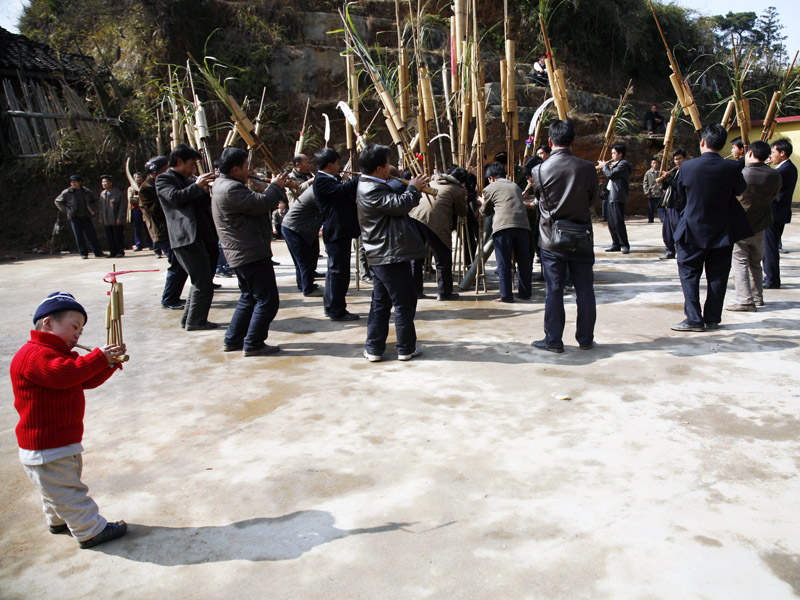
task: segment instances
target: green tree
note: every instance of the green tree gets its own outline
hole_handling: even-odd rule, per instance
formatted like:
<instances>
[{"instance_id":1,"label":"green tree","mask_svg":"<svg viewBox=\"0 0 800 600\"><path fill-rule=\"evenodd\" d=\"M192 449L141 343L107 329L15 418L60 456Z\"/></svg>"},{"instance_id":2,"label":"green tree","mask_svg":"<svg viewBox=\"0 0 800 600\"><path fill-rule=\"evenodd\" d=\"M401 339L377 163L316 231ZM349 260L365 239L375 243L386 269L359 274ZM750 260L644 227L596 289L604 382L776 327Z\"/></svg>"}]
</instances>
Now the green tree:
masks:
<instances>
[{"instance_id":1,"label":"green tree","mask_svg":"<svg viewBox=\"0 0 800 600\"><path fill-rule=\"evenodd\" d=\"M778 12L775 7L770 6L764 10L755 25L756 41L758 45L758 55L762 59L764 68L768 71L780 70L786 53L784 42L787 36L780 32L784 27L780 20Z\"/></svg>"}]
</instances>

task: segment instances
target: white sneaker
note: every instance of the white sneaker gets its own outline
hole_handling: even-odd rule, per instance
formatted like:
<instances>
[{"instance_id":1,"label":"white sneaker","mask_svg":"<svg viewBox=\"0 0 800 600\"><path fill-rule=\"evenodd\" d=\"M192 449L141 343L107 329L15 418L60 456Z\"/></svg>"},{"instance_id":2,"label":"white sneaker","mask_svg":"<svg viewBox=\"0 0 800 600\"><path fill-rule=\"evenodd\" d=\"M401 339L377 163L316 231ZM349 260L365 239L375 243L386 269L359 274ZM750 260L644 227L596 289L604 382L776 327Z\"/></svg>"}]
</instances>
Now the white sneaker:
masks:
<instances>
[{"instance_id":1,"label":"white sneaker","mask_svg":"<svg viewBox=\"0 0 800 600\"><path fill-rule=\"evenodd\" d=\"M420 356L422 353L422 349L418 347L410 354L398 354L398 361L407 361L411 360L416 357Z\"/></svg>"},{"instance_id":2,"label":"white sneaker","mask_svg":"<svg viewBox=\"0 0 800 600\"><path fill-rule=\"evenodd\" d=\"M368 361L373 363L382 361L382 356L380 355L369 354L366 350L364 350L363 355Z\"/></svg>"}]
</instances>

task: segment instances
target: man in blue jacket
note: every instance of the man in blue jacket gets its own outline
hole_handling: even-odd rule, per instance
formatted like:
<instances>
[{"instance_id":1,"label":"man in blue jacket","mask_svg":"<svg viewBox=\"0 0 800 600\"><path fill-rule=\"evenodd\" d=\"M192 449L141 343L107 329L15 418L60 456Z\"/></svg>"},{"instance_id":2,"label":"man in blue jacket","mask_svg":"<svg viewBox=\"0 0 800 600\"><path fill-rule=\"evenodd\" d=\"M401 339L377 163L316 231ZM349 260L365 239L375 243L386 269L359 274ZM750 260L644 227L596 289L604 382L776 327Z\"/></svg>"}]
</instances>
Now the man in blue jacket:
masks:
<instances>
[{"instance_id":1,"label":"man in blue jacket","mask_svg":"<svg viewBox=\"0 0 800 600\"><path fill-rule=\"evenodd\" d=\"M734 243L753 234L745 212L737 197L745 191L746 183L737 162L724 160L719 153L727 139L727 130L718 124L708 126L702 131L701 157L682 163L677 182L678 195L686 203L675 231L678 267L685 300L684 307L686 320L671 327L674 331L699 332L719 327L730 268ZM699 295L700 279L705 269L707 280L707 292L705 304L701 311Z\"/></svg>"},{"instance_id":2,"label":"man in blue jacket","mask_svg":"<svg viewBox=\"0 0 800 600\"><path fill-rule=\"evenodd\" d=\"M347 311L345 298L349 287L350 277L350 264L352 240L360 236L360 232L355 199L358 182L358 177L342 183L339 173L340 154L332 148L324 148L315 155L317 171L313 184L313 192L322 213L323 221L323 239L328 257L328 261L323 301L325 313L332 321L349 321L358 320L360 316Z\"/></svg>"}]
</instances>

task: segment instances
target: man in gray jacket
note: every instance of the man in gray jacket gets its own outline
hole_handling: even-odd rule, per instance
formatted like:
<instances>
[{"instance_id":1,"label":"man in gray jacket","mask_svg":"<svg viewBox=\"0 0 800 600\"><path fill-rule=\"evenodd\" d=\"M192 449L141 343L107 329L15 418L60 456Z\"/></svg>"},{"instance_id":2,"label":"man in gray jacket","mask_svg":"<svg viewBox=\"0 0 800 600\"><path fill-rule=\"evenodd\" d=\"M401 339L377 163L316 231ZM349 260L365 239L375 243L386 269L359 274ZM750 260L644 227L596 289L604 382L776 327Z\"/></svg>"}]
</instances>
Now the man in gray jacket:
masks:
<instances>
[{"instance_id":1,"label":"man in gray jacket","mask_svg":"<svg viewBox=\"0 0 800 600\"><path fill-rule=\"evenodd\" d=\"M55 204L59 210L65 214L70 220L79 253L83 259L88 258L88 249L85 242L88 241L96 257L105 257L92 222L92 217L97 211L97 201L92 191L82 185L82 178L78 175L72 175L69 179L70 186L61 192L55 200Z\"/></svg>"},{"instance_id":2,"label":"man in gray jacket","mask_svg":"<svg viewBox=\"0 0 800 600\"><path fill-rule=\"evenodd\" d=\"M609 194L608 201L608 227L612 240L612 246L606 249L606 252L621 252L626 255L631 251L625 223L625 209L628 195L630 174L633 168L625 158L627 147L623 144L614 144L611 149L611 162L599 161L598 164L607 180Z\"/></svg>"},{"instance_id":3,"label":"man in gray jacket","mask_svg":"<svg viewBox=\"0 0 800 600\"><path fill-rule=\"evenodd\" d=\"M742 172L747 186L739 201L744 208L755 235L740 240L734 244L732 259L736 298L735 303L727 306L725 310L740 312L756 312L758 305L763 305L763 273L761 263L764 253L764 230L774 222L771 205L780 191L782 180L780 173L764 163L770 154L770 147L768 143L759 140L751 143L745 158L746 164Z\"/></svg>"},{"instance_id":4,"label":"man in gray jacket","mask_svg":"<svg viewBox=\"0 0 800 600\"><path fill-rule=\"evenodd\" d=\"M596 304L593 286L593 266L595 258L593 249L572 252L556 251L553 245L553 226L556 221L564 220L576 224L586 225L591 232L590 207L598 189L598 179L595 167L591 163L573 155L572 150L575 134L571 120L552 122L549 133L550 144L553 148L551 158L543 164L533 169L531 174L532 190L539 203L540 213L540 244L542 251L542 268L546 284L546 294L544 324L545 338L532 343L534 347L559 354L564 351L562 336L565 323L563 294L568 268L576 291L577 313L576 338L582 351L593 348L594 330L596 318Z\"/></svg>"},{"instance_id":5,"label":"man in gray jacket","mask_svg":"<svg viewBox=\"0 0 800 600\"><path fill-rule=\"evenodd\" d=\"M417 338L414 323L417 299L410 261L424 258L424 245L407 214L419 203L421 196L420 189L428 183L428 176L422 175L413 177L404 193L398 196L387 183L390 176L389 147L369 144L359 155L359 166L362 174L358 184L356 203L362 241L373 277L373 290L364 355L371 363L380 361L385 350L391 311L394 306L398 359L406 362L420 355L422 351L416 347Z\"/></svg>"},{"instance_id":6,"label":"man in gray jacket","mask_svg":"<svg viewBox=\"0 0 800 600\"><path fill-rule=\"evenodd\" d=\"M226 148L219 159L220 176L215 184L212 202L212 212L223 252L238 279L241 295L226 333L223 350L226 352L244 350L244 356L262 356L278 352L280 347L265 344L270 325L278 311L279 297L272 260L271 243L272 235L270 215L284 197L283 188L289 180L288 174L282 173L274 177L271 184L264 193L256 193L245 187L248 180L247 152L237 148Z\"/></svg>"},{"instance_id":7,"label":"man in gray jacket","mask_svg":"<svg viewBox=\"0 0 800 600\"><path fill-rule=\"evenodd\" d=\"M101 186L103 190L100 194L100 207L98 214L100 224L104 226L109 250L109 257L124 257L124 224L127 217L128 206L127 199L122 191L115 187L112 175L101 175Z\"/></svg>"}]
</instances>

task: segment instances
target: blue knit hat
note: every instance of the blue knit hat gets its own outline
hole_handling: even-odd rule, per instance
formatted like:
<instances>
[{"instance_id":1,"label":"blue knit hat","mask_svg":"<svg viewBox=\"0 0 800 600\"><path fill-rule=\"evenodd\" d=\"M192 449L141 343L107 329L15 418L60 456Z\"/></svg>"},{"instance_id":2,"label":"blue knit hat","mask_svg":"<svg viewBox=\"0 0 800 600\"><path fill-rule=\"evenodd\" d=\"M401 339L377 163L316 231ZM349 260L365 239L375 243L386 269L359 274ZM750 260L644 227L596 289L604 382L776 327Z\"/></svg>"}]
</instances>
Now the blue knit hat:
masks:
<instances>
[{"instance_id":1,"label":"blue knit hat","mask_svg":"<svg viewBox=\"0 0 800 600\"><path fill-rule=\"evenodd\" d=\"M47 298L40 303L35 312L33 319L34 324L40 319L56 312L70 310L76 311L82 313L86 322L89 319L87 313L83 306L77 302L71 294L64 292L55 292L50 294Z\"/></svg>"}]
</instances>

